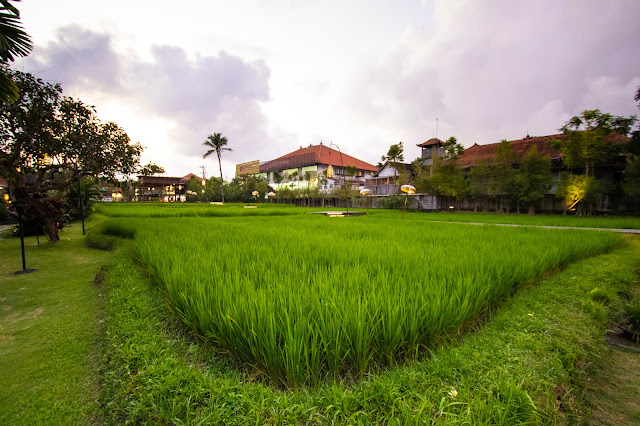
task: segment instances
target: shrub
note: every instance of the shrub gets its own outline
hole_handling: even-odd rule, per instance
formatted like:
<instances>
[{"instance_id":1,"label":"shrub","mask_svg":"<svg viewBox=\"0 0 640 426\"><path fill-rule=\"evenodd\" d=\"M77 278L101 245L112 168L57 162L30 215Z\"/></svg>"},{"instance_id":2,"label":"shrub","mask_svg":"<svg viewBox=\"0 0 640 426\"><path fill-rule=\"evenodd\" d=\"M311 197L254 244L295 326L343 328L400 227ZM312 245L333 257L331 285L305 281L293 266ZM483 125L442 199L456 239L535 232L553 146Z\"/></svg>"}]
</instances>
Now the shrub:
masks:
<instances>
[{"instance_id":1,"label":"shrub","mask_svg":"<svg viewBox=\"0 0 640 426\"><path fill-rule=\"evenodd\" d=\"M398 195L390 195L390 196L382 198L380 202L380 207L387 209L402 209L405 202L405 197Z\"/></svg>"},{"instance_id":2,"label":"shrub","mask_svg":"<svg viewBox=\"0 0 640 426\"><path fill-rule=\"evenodd\" d=\"M107 251L112 251L115 247L117 241L115 237L110 236L97 232L89 232L85 238L85 245L90 248Z\"/></svg>"},{"instance_id":3,"label":"shrub","mask_svg":"<svg viewBox=\"0 0 640 426\"><path fill-rule=\"evenodd\" d=\"M135 227L127 223L121 221L109 220L111 221L104 222L101 227L101 233L105 235L123 238L130 239L135 238L136 231Z\"/></svg>"}]
</instances>

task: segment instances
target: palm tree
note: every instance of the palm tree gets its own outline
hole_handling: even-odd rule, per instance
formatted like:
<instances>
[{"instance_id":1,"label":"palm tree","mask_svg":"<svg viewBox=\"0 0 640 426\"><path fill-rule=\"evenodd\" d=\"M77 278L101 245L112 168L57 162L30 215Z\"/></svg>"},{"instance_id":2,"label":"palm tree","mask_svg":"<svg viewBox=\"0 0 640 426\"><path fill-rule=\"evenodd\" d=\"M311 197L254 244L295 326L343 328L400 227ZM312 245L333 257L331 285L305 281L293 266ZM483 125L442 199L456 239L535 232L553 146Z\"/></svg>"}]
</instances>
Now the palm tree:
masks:
<instances>
[{"instance_id":1,"label":"palm tree","mask_svg":"<svg viewBox=\"0 0 640 426\"><path fill-rule=\"evenodd\" d=\"M222 203L224 203L224 180L222 175L221 162L221 155L222 151L231 151L233 150L224 146L227 145L227 139L219 133L214 133L213 135L209 135L203 144L204 145L212 148L206 152L203 156L203 158L207 158L211 154L215 152L218 158L221 178L221 195Z\"/></svg>"},{"instance_id":2,"label":"palm tree","mask_svg":"<svg viewBox=\"0 0 640 426\"><path fill-rule=\"evenodd\" d=\"M32 49L32 45L30 37L21 27L19 11L6 0L0 0L0 100L4 102L14 102L19 99L19 91L17 85L13 82L7 70L9 62L13 62L16 56L27 56Z\"/></svg>"}]
</instances>

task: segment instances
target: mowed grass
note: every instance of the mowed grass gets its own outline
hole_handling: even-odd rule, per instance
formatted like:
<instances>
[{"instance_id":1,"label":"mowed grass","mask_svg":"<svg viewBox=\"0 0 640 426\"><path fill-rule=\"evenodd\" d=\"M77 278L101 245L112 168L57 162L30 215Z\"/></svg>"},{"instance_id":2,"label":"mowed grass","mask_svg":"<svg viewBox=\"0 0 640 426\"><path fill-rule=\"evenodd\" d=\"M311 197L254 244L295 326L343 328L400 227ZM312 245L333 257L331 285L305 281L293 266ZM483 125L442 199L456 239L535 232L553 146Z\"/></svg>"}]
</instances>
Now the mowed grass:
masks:
<instances>
[{"instance_id":1,"label":"mowed grass","mask_svg":"<svg viewBox=\"0 0 640 426\"><path fill-rule=\"evenodd\" d=\"M183 218L179 223L163 219L138 221L127 219L127 225L138 223L137 253L153 279L160 285L172 309L194 331L219 347L240 364L254 370L272 382L292 387L316 384L324 378L358 378L368 371L375 371L409 359L434 346L446 335L468 325L487 307L516 290L520 285L552 268L608 248L621 240L618 234L598 232L520 228L472 227L424 221L417 216L401 221L372 216L342 219L312 216L220 218L212 219Z\"/></svg>"},{"instance_id":2,"label":"mowed grass","mask_svg":"<svg viewBox=\"0 0 640 426\"><path fill-rule=\"evenodd\" d=\"M11 272L22 270L19 238L0 239L0 424L14 425L19 424L91 424L97 422L99 381L96 363L99 359L96 343L100 340L99 313L101 289L91 282L111 254L87 249L83 244L80 223L61 231L61 240L53 247L41 236L41 245L37 247L35 237L26 238L27 267L38 269L34 273L10 276Z\"/></svg>"}]
</instances>

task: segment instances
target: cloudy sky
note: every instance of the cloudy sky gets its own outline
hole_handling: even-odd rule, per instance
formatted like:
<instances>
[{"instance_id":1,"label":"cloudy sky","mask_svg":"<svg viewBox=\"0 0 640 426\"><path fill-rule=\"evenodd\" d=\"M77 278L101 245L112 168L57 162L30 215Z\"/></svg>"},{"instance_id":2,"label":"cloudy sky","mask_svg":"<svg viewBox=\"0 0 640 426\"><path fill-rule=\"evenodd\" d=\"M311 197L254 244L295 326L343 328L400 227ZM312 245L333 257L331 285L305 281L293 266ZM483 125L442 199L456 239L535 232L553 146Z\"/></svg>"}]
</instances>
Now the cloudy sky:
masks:
<instances>
[{"instance_id":1,"label":"cloudy sky","mask_svg":"<svg viewBox=\"0 0 640 426\"><path fill-rule=\"evenodd\" d=\"M146 147L142 160L165 166L168 175L182 176L205 165L208 177L219 172L216 158L202 159L205 137L217 131L226 136L233 151L223 156L223 173L228 180L233 177L236 163L254 160L267 161L309 144L334 142L346 153L376 165L391 144L404 141L407 162L420 155L416 145L437 135L442 140L454 135L465 146L554 133L569 118L586 109L598 109L618 115L638 114L633 96L640 83L640 0L618 0L459 1L269 0L204 1L121 0L99 1L75 0L25 0L17 4L27 31L36 45L30 57L16 62L15 67L63 85L64 93L96 106L100 119L115 121L127 131L131 139Z\"/></svg>"}]
</instances>

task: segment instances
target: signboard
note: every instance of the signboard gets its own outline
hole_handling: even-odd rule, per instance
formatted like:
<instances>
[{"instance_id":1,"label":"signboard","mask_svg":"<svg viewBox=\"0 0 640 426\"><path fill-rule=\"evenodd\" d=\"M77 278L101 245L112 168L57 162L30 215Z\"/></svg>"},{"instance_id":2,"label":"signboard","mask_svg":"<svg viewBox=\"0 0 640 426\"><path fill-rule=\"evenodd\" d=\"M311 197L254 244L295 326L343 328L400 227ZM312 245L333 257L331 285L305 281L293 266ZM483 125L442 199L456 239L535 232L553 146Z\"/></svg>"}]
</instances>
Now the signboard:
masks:
<instances>
[{"instance_id":1,"label":"signboard","mask_svg":"<svg viewBox=\"0 0 640 426\"><path fill-rule=\"evenodd\" d=\"M255 160L249 162L237 164L236 167L236 176L254 174L260 173L259 166L259 160Z\"/></svg>"}]
</instances>

